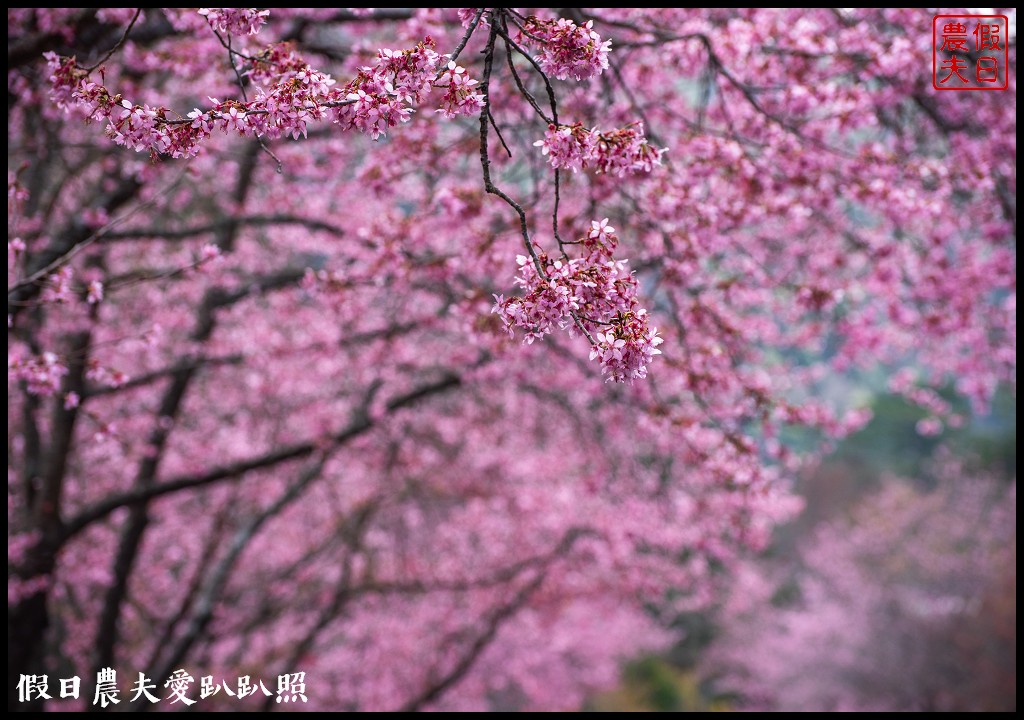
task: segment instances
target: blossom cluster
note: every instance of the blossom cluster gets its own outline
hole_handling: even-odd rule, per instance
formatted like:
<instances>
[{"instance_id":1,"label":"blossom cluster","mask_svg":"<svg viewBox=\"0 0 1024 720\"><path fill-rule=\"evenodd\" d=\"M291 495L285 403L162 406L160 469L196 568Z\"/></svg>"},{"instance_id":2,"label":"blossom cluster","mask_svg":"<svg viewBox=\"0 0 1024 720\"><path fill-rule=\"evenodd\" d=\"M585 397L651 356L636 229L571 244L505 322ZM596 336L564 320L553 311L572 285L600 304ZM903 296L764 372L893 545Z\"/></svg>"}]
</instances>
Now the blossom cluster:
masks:
<instances>
[{"instance_id":1,"label":"blossom cluster","mask_svg":"<svg viewBox=\"0 0 1024 720\"><path fill-rule=\"evenodd\" d=\"M201 142L218 130L225 132L233 130L242 135L273 137L304 134L308 119L319 119L324 115L319 102L330 100L330 96L318 97L317 92L331 81L327 77L311 73L305 84L297 78L283 83L269 91L258 91L256 99L248 103L210 98L213 107L205 111L196 109L188 113L187 119L171 117L168 109L136 104L92 80L88 73L78 67L74 58L63 58L48 52L47 57L51 74L52 95L59 107L77 107L90 119L107 120L106 133L116 144L157 155L166 154L179 159L197 155Z\"/></svg>"},{"instance_id":2,"label":"blossom cluster","mask_svg":"<svg viewBox=\"0 0 1024 720\"><path fill-rule=\"evenodd\" d=\"M655 327L649 326L647 311L640 306L637 298L638 284L635 277L627 268L627 261L613 259L613 252L617 242L614 228L606 220L592 222L590 232L578 241L584 249L583 257L573 259L551 259L544 253L538 254L538 263L523 255L516 257L521 270L515 281L523 290L523 296L507 298L496 294L493 311L499 315L511 336L517 327L526 331L524 341L529 344L558 328L583 327L592 341L591 360L598 359L609 380L623 382L646 377L648 365L660 351L656 347L662 343Z\"/></svg>"},{"instance_id":3,"label":"blossom cluster","mask_svg":"<svg viewBox=\"0 0 1024 720\"><path fill-rule=\"evenodd\" d=\"M258 10L254 8L199 8L198 13L204 16L214 30L236 36L254 35L258 33L269 15L269 10Z\"/></svg>"},{"instance_id":4,"label":"blossom cluster","mask_svg":"<svg viewBox=\"0 0 1024 720\"><path fill-rule=\"evenodd\" d=\"M439 78L438 87L445 87L444 83L448 83L442 99L441 106L436 112L441 114L450 119L460 115L473 115L485 106L484 96L473 88L479 84L476 80L469 78L464 69L453 61L449 61L447 68Z\"/></svg>"},{"instance_id":5,"label":"blossom cluster","mask_svg":"<svg viewBox=\"0 0 1024 720\"><path fill-rule=\"evenodd\" d=\"M567 19L547 20L529 17L524 26L524 35L539 51L538 61L545 74L563 80L571 78L580 81L596 77L609 67L608 54L611 48L611 41L602 41L601 36L592 29L593 20L581 26Z\"/></svg>"},{"instance_id":6,"label":"blossom cluster","mask_svg":"<svg viewBox=\"0 0 1024 720\"><path fill-rule=\"evenodd\" d=\"M50 396L58 391L61 381L68 371L67 367L55 353L47 351L37 355L23 356L16 353L9 353L8 359L9 379L25 382L27 391L32 395Z\"/></svg>"},{"instance_id":7,"label":"blossom cluster","mask_svg":"<svg viewBox=\"0 0 1024 720\"><path fill-rule=\"evenodd\" d=\"M457 16L461 24L465 28L469 28L473 20L479 11L479 8L457 8ZM485 15L481 20L486 26L489 23Z\"/></svg>"},{"instance_id":8,"label":"blossom cluster","mask_svg":"<svg viewBox=\"0 0 1024 720\"><path fill-rule=\"evenodd\" d=\"M66 266L49 276L42 297L45 302L62 303L70 302L74 298L73 275L72 269Z\"/></svg>"},{"instance_id":9,"label":"blossom cluster","mask_svg":"<svg viewBox=\"0 0 1024 720\"><path fill-rule=\"evenodd\" d=\"M9 219L14 215L20 213L21 209L28 197L28 193L22 185L18 183L17 174L9 170L8 173L8 215Z\"/></svg>"},{"instance_id":10,"label":"blossom cluster","mask_svg":"<svg viewBox=\"0 0 1024 720\"><path fill-rule=\"evenodd\" d=\"M77 65L76 60L47 53L52 96L59 107L78 107L88 118L107 120L106 134L117 144L156 155L166 154L176 158L196 156L201 142L217 131L234 132L244 136L273 138L306 136L308 124L329 116L345 129L354 128L377 139L390 128L408 120L414 109L434 87L444 91L438 112L448 118L476 113L484 104L483 96L474 90L478 82L469 78L464 68L450 61L443 67L444 57L435 52L433 40L428 38L410 50L380 49L374 65L362 67L352 81L340 89L330 76L311 67L284 45L273 46L254 58L245 73L255 85L255 97L247 102L209 98L214 106L205 110L194 109L183 119L165 108L137 104L93 81L89 73Z\"/></svg>"},{"instance_id":11,"label":"blossom cluster","mask_svg":"<svg viewBox=\"0 0 1024 720\"><path fill-rule=\"evenodd\" d=\"M623 176L630 173L651 172L655 166L659 166L666 149L658 149L650 144L644 134L642 124L636 124L605 133L598 130L585 128L580 122L572 125L560 125L550 124L543 140L539 140L534 143L548 158L549 163L556 169L570 169L574 172L592 167L598 172Z\"/></svg>"},{"instance_id":12,"label":"blossom cluster","mask_svg":"<svg viewBox=\"0 0 1024 720\"><path fill-rule=\"evenodd\" d=\"M413 49L403 51L386 49L379 50L375 65L362 67L344 90L345 102L335 109L333 118L345 128L354 127L369 134L375 139L399 123L408 121L413 109L433 87L445 90L438 112L449 118L474 113L483 106L483 95L472 91L478 82L469 78L464 68L451 61L442 69L443 56L434 51L434 42L428 38Z\"/></svg>"}]
</instances>

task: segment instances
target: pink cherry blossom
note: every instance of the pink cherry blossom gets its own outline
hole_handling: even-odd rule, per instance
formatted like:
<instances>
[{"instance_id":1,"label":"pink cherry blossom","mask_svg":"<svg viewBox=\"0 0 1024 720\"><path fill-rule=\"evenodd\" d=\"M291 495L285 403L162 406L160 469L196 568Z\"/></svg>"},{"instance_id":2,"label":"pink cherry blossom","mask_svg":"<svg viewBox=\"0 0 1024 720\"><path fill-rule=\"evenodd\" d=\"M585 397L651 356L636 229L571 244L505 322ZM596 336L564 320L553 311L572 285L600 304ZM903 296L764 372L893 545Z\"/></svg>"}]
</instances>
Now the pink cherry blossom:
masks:
<instances>
[{"instance_id":1,"label":"pink cherry blossom","mask_svg":"<svg viewBox=\"0 0 1024 720\"><path fill-rule=\"evenodd\" d=\"M55 353L47 351L37 356L25 356L9 352L8 363L9 375L13 379L25 382L27 392L34 395L50 396L56 393L59 389L62 378L67 374L68 370L64 363Z\"/></svg>"},{"instance_id":2,"label":"pink cherry blossom","mask_svg":"<svg viewBox=\"0 0 1024 720\"><path fill-rule=\"evenodd\" d=\"M442 86L447 83L447 88L442 100L442 106L437 112L442 114L447 118L453 118L459 115L474 115L484 107L484 100L482 95L474 91L477 81L467 77L465 69L451 61L447 64L447 70L442 75L438 83Z\"/></svg>"},{"instance_id":3,"label":"pink cherry blossom","mask_svg":"<svg viewBox=\"0 0 1024 720\"><path fill-rule=\"evenodd\" d=\"M572 126L562 126L550 125L544 139L535 143L549 159L550 164L556 169L565 168L575 171L592 167L598 172L613 174L620 176L637 172L651 172L656 166L660 166L666 149L656 149L649 144L643 134L642 127L629 127L607 133L587 129L578 123Z\"/></svg>"},{"instance_id":4,"label":"pink cherry blossom","mask_svg":"<svg viewBox=\"0 0 1024 720\"><path fill-rule=\"evenodd\" d=\"M498 313L511 336L517 327L525 330L524 342L530 344L557 329L582 330L593 343L590 360L598 359L609 381L626 382L646 378L648 365L661 351L656 348L664 341L648 323L647 311L640 307L637 296L638 284L634 275L626 268L627 260L613 260L613 252L619 241L614 230L606 219L591 222L591 231L578 241L585 254L581 258L551 260L544 253L537 258L544 273L537 273L537 265L524 255L516 257L521 271L515 282L523 289L524 295L507 299L496 294L493 312Z\"/></svg>"},{"instance_id":5,"label":"pink cherry blossom","mask_svg":"<svg viewBox=\"0 0 1024 720\"><path fill-rule=\"evenodd\" d=\"M266 22L270 12L269 10L259 10L252 8L199 8L198 13L206 18L212 28L218 31L239 36L253 35L257 34Z\"/></svg>"},{"instance_id":6,"label":"pink cherry blossom","mask_svg":"<svg viewBox=\"0 0 1024 720\"><path fill-rule=\"evenodd\" d=\"M609 66L608 55L611 49L611 40L604 41L593 28L593 20L579 26L569 19L545 20L530 16L523 25L523 34L538 49L540 65L547 74L561 80L572 79L582 81L601 75Z\"/></svg>"},{"instance_id":7,"label":"pink cherry blossom","mask_svg":"<svg viewBox=\"0 0 1024 720\"><path fill-rule=\"evenodd\" d=\"M88 283L87 294L87 302L94 305L100 303L103 299L104 291L102 282L97 280L93 280Z\"/></svg>"}]
</instances>

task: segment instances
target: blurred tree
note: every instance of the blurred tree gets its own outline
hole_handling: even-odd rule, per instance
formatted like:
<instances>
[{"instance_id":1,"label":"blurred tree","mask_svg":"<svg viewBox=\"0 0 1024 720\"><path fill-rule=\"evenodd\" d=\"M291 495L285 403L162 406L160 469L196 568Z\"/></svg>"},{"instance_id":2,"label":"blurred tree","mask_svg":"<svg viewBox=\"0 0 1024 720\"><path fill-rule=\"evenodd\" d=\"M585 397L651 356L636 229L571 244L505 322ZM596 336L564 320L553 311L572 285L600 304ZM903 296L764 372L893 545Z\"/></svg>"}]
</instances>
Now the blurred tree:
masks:
<instances>
[{"instance_id":1,"label":"blurred tree","mask_svg":"<svg viewBox=\"0 0 1024 720\"><path fill-rule=\"evenodd\" d=\"M938 486L929 491L893 479L857 506L847 518L826 522L800 544L800 563L765 573L751 568L740 579L722 615L724 634L711 653L710 665L719 671L719 686L738 691L742 708L796 711L867 710L904 711L1015 710L1015 559L1016 527L1015 488L992 478L970 478L953 458L945 458Z\"/></svg>"}]
</instances>

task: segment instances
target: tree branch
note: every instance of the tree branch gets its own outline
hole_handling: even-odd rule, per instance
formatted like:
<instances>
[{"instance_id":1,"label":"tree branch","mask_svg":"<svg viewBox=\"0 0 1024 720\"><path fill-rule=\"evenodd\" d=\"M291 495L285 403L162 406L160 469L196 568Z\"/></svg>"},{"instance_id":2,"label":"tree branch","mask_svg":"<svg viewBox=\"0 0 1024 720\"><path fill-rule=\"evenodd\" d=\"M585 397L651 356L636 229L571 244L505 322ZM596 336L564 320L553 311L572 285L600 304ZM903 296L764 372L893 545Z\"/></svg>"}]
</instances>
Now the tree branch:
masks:
<instances>
[{"instance_id":1,"label":"tree branch","mask_svg":"<svg viewBox=\"0 0 1024 720\"><path fill-rule=\"evenodd\" d=\"M25 306L41 292L43 286L39 281L66 261L84 245L93 241L102 235L102 230L94 232L77 216L63 231L56 235L47 247L33 258L27 270L28 276L8 289L8 314L14 319ZM117 186L111 191L100 196L93 206L109 213L122 206L135 196L142 185L134 178L122 178Z\"/></svg>"},{"instance_id":2,"label":"tree branch","mask_svg":"<svg viewBox=\"0 0 1024 720\"><path fill-rule=\"evenodd\" d=\"M183 240L210 233L221 233L232 227L239 228L245 226L261 227L279 225L294 225L303 226L311 230L330 233L338 237L345 236L344 228L324 221L288 214L276 214L274 215L260 215L232 218L225 218L201 225L188 228L170 229L139 228L107 233L103 237L103 241L166 240Z\"/></svg>"},{"instance_id":3,"label":"tree branch","mask_svg":"<svg viewBox=\"0 0 1024 720\"><path fill-rule=\"evenodd\" d=\"M214 607L242 553L264 524L297 499L310 484L321 475L327 456L325 452L306 468L292 485L271 505L253 517L236 531L226 552L210 573L199 592L190 617L185 629L163 661L149 670L150 677L163 678L169 676L173 669L180 664L212 618ZM147 700L142 697L132 709L138 711L147 706Z\"/></svg>"},{"instance_id":4,"label":"tree branch","mask_svg":"<svg viewBox=\"0 0 1024 720\"><path fill-rule=\"evenodd\" d=\"M465 653L454 666L401 707L400 712L415 712L437 699L466 676L480 656L493 641L502 625L512 618L529 600L546 578L548 568L544 567L538 570L534 578L523 587L508 601L498 606L485 621L484 628L471 644ZM567 552L577 540L586 533L582 529L574 528L568 532L546 558L548 563Z\"/></svg>"},{"instance_id":5,"label":"tree branch","mask_svg":"<svg viewBox=\"0 0 1024 720\"><path fill-rule=\"evenodd\" d=\"M61 543L66 542L83 529L121 507L129 507L166 495L188 489L206 486L222 480L236 480L248 472L267 468L311 455L323 442L318 439L290 445L258 456L216 467L200 475L180 476L152 486L135 488L106 498L83 510L65 524ZM447 374L437 381L420 387L393 399L387 403L387 410L391 412L410 406L421 400L457 387L461 384L461 378L453 374ZM377 423L368 416L363 415L353 419L345 428L332 435L329 440L334 446L340 446L371 429Z\"/></svg>"},{"instance_id":6,"label":"tree branch","mask_svg":"<svg viewBox=\"0 0 1024 720\"><path fill-rule=\"evenodd\" d=\"M94 64L83 69L86 73L90 73L98 68L112 56L125 42L140 16L143 8L138 8L123 34L116 44L99 60Z\"/></svg>"}]
</instances>

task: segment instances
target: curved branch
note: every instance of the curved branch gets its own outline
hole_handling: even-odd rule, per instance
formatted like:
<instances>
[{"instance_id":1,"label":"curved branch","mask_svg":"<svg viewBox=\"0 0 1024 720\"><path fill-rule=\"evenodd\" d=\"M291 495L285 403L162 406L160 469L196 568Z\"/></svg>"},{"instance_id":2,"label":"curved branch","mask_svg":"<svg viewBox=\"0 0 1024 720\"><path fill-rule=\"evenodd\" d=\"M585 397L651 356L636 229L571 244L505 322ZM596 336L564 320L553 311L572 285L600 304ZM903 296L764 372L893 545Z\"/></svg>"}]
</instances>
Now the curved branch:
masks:
<instances>
[{"instance_id":1,"label":"curved branch","mask_svg":"<svg viewBox=\"0 0 1024 720\"><path fill-rule=\"evenodd\" d=\"M164 660L150 671L151 676L159 678L167 677L183 659L211 620L215 604L227 583L239 557L266 522L277 515L300 496L309 485L320 476L327 459L328 453L324 453L301 473L298 479L271 505L253 517L236 531L226 552L207 577L198 595L188 622L182 634ZM140 710L145 707L146 700L141 698L133 709Z\"/></svg>"},{"instance_id":2,"label":"curved branch","mask_svg":"<svg viewBox=\"0 0 1024 720\"><path fill-rule=\"evenodd\" d=\"M156 484L144 487L137 487L108 497L82 510L65 524L61 544L65 543L79 532L95 522L104 518L118 508L137 505L158 497L193 488L203 487L223 480L238 480L248 472L275 466L285 462L309 456L324 444L321 438L291 445L257 456L216 467L200 475L181 476ZM412 405L425 398L442 393L461 385L461 377L449 373L436 382L422 386L392 399L386 406L388 411L392 412ZM329 441L334 446L340 446L366 432L375 426L376 422L364 413L352 420L347 426L330 437Z\"/></svg>"},{"instance_id":3,"label":"curved branch","mask_svg":"<svg viewBox=\"0 0 1024 720\"><path fill-rule=\"evenodd\" d=\"M345 230L339 226L323 221L291 214L276 214L231 218L225 218L202 225L187 228L162 230L156 229L132 229L107 233L101 238L105 241L161 240L182 240L209 233L221 232L234 226L247 226L260 227L278 225L296 225L305 227L311 230L331 233L340 237L345 234Z\"/></svg>"},{"instance_id":4,"label":"curved branch","mask_svg":"<svg viewBox=\"0 0 1024 720\"><path fill-rule=\"evenodd\" d=\"M141 14L143 8L138 8L126 29L121 37L115 45L99 60L95 64L83 69L87 72L91 72L97 69L113 55L126 41L132 29L133 29Z\"/></svg>"},{"instance_id":5,"label":"curved branch","mask_svg":"<svg viewBox=\"0 0 1024 720\"><path fill-rule=\"evenodd\" d=\"M437 699L466 676L477 660L493 641L501 627L526 605L532 595L543 583L547 576L548 567L543 567L537 571L536 576L516 593L509 601L498 606L485 621L484 628L473 641L465 653L452 668L430 684L401 707L400 712L415 712ZM546 558L547 563L566 553L579 538L586 534L585 530L574 528L567 533Z\"/></svg>"}]
</instances>

